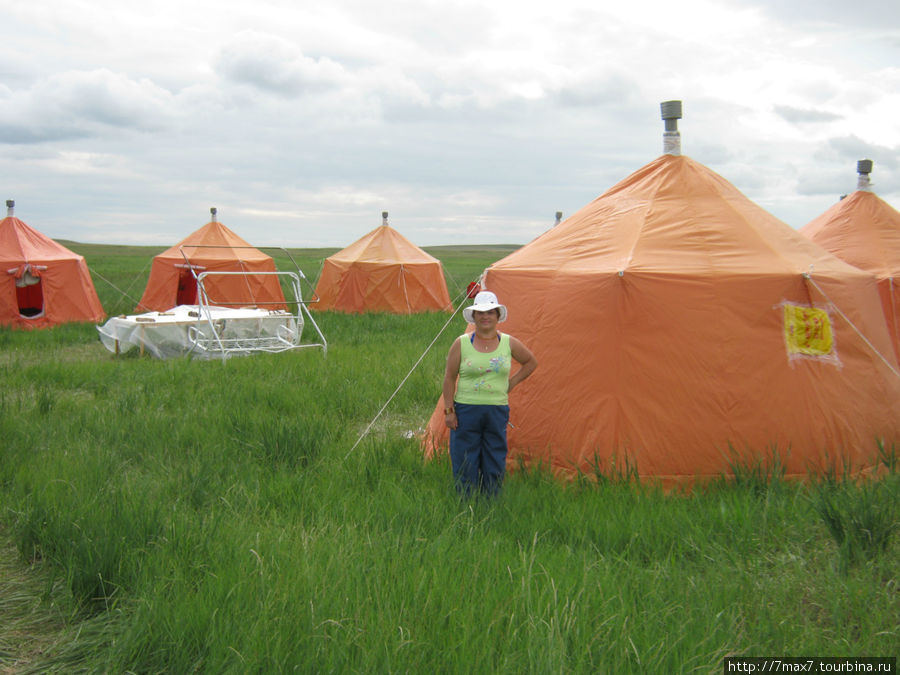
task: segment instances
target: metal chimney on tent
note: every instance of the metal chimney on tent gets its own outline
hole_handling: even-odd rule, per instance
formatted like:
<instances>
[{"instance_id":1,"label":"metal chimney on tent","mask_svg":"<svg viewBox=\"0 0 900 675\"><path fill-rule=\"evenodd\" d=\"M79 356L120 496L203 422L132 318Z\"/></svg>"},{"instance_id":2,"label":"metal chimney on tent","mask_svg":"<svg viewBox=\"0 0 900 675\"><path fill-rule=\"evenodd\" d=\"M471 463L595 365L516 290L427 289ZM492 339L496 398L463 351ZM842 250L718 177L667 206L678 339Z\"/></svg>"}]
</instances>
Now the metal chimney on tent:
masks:
<instances>
[{"instance_id":1,"label":"metal chimney on tent","mask_svg":"<svg viewBox=\"0 0 900 675\"><path fill-rule=\"evenodd\" d=\"M387 227L388 223L388 214L387 210L382 212L382 218L383 220L382 225Z\"/></svg>"},{"instance_id":2,"label":"metal chimney on tent","mask_svg":"<svg viewBox=\"0 0 900 675\"><path fill-rule=\"evenodd\" d=\"M554 226L559 225L561 221L562 217L562 211L557 211L555 215L555 221Z\"/></svg>"},{"instance_id":3,"label":"metal chimney on tent","mask_svg":"<svg viewBox=\"0 0 900 675\"><path fill-rule=\"evenodd\" d=\"M869 175L872 171L873 167L873 161L869 159L864 159L857 162L858 179L857 190L866 191L872 191L870 179Z\"/></svg>"},{"instance_id":4,"label":"metal chimney on tent","mask_svg":"<svg viewBox=\"0 0 900 675\"><path fill-rule=\"evenodd\" d=\"M14 210L15 204L14 200L6 200L7 212L7 217L12 217L14 214Z\"/></svg>"},{"instance_id":5,"label":"metal chimney on tent","mask_svg":"<svg viewBox=\"0 0 900 675\"><path fill-rule=\"evenodd\" d=\"M216 207L212 207L210 208L211 220L213 222L217 222L217 209Z\"/></svg>"},{"instance_id":6,"label":"metal chimney on tent","mask_svg":"<svg viewBox=\"0 0 900 675\"><path fill-rule=\"evenodd\" d=\"M677 124L677 120L682 118L682 102L677 100L661 102L661 116L665 123L665 130L663 136L664 145L663 152L670 155L681 156L681 142L680 135Z\"/></svg>"}]
</instances>

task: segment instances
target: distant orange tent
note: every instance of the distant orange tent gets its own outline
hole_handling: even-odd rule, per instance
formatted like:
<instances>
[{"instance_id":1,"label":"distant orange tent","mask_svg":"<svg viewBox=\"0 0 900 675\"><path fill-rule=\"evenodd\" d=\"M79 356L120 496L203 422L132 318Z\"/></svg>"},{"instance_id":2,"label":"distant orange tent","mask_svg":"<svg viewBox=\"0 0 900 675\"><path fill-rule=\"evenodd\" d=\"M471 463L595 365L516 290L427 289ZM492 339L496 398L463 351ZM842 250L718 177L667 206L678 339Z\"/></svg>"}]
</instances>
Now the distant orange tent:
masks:
<instances>
[{"instance_id":1,"label":"distant orange tent","mask_svg":"<svg viewBox=\"0 0 900 675\"><path fill-rule=\"evenodd\" d=\"M10 199L7 203L9 215L0 222L0 266L5 278L0 291L0 324L26 328L41 328L69 322L99 322L105 317L84 258L30 227L14 215L14 203Z\"/></svg>"},{"instance_id":2,"label":"distant orange tent","mask_svg":"<svg viewBox=\"0 0 900 675\"><path fill-rule=\"evenodd\" d=\"M499 327L524 341L541 363L534 375L510 395L509 465L541 463L561 472L606 470L626 456L640 475L669 483L728 474L733 461L759 463L776 450L790 477L847 460L854 468L872 461L878 439L900 441L900 383L873 277L835 258L748 199L724 179L676 149L641 168L563 222L487 269L482 284L508 306L509 319ZM426 429L425 450L429 456L444 449L447 438L440 401Z\"/></svg>"},{"instance_id":3,"label":"distant orange tent","mask_svg":"<svg viewBox=\"0 0 900 675\"><path fill-rule=\"evenodd\" d=\"M900 213L880 198L872 191L869 178L872 168L872 160L859 160L858 165L859 177L857 190L831 207L800 230L806 236L841 259L876 276L884 315L893 340L895 353L900 360Z\"/></svg>"},{"instance_id":4,"label":"distant orange tent","mask_svg":"<svg viewBox=\"0 0 900 675\"><path fill-rule=\"evenodd\" d=\"M354 243L325 260L315 292L319 302L309 305L317 310L335 310L350 313L378 311L400 314L408 314L429 311L448 311L452 309L441 262L409 241L387 223L387 212L383 212L383 224Z\"/></svg>"},{"instance_id":5,"label":"distant orange tent","mask_svg":"<svg viewBox=\"0 0 900 675\"><path fill-rule=\"evenodd\" d=\"M212 220L173 246L154 258L147 286L139 304L139 311L165 311L179 305L199 304L197 277L204 272L218 272L241 273L225 275L213 274L205 278L203 286L207 294L207 304L223 307L238 307L257 306L263 309L283 309L287 306L277 275L269 274L277 269L271 257L252 246L216 219L216 209L211 209Z\"/></svg>"}]
</instances>

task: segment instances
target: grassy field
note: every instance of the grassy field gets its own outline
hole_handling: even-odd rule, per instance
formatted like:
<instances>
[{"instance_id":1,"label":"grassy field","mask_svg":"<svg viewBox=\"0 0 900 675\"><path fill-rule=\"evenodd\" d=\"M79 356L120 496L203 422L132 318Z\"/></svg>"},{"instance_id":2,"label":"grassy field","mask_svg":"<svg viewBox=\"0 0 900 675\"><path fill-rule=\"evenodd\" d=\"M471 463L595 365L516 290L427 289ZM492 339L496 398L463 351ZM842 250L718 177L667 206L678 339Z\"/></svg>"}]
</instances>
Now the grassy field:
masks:
<instances>
[{"instance_id":1,"label":"grassy field","mask_svg":"<svg viewBox=\"0 0 900 675\"><path fill-rule=\"evenodd\" d=\"M736 468L737 479L709 484L688 494L667 494L622 475L585 477L563 484L538 471L513 473L495 502L460 501L452 490L447 459L424 463L416 438L438 398L446 348L463 326L460 317L438 340L364 440L351 448L448 318L443 314L405 316L316 314L329 345L328 355L311 350L207 362L112 355L103 348L92 325L70 325L42 332L0 331L0 673L59 672L349 672L652 673L721 672L724 656L899 656L900 647L900 473L894 448L882 450L884 478L861 485L822 475L802 485L781 481L777 461ZM99 295L109 315L133 311L157 249L66 244L88 258ZM451 297L511 247L444 247L427 250L446 264ZM290 251L313 283L327 250Z\"/></svg>"}]
</instances>

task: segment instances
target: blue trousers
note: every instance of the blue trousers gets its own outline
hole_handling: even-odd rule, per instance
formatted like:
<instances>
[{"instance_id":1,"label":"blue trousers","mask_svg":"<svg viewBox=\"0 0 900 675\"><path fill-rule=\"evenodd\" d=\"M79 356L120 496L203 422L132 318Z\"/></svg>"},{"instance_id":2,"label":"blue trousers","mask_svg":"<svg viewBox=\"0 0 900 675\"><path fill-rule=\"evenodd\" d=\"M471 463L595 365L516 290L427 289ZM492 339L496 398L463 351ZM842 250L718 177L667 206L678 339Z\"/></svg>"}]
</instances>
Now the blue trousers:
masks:
<instances>
[{"instance_id":1,"label":"blue trousers","mask_svg":"<svg viewBox=\"0 0 900 675\"><path fill-rule=\"evenodd\" d=\"M507 440L506 429L509 418L509 405L479 405L455 403L458 428L450 431L450 452L454 481L457 490L461 495L469 496L476 490L491 496L496 495L500 488L505 471L507 451Z\"/></svg>"}]
</instances>

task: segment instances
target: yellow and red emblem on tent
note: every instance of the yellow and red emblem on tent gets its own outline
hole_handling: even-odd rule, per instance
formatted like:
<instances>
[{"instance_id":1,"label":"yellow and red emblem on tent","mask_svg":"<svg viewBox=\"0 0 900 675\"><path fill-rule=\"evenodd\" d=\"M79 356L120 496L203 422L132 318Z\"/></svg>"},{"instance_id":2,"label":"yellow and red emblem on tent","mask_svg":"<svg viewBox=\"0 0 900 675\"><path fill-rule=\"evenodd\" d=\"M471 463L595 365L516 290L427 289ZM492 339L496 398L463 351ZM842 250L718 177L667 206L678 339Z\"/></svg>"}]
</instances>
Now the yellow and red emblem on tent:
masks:
<instances>
[{"instance_id":1,"label":"yellow and red emblem on tent","mask_svg":"<svg viewBox=\"0 0 900 675\"><path fill-rule=\"evenodd\" d=\"M829 313L824 309L804 306L786 302L783 304L784 316L784 333L786 346L789 357L800 357L829 359L838 363L834 342L832 325Z\"/></svg>"},{"instance_id":2,"label":"yellow and red emblem on tent","mask_svg":"<svg viewBox=\"0 0 900 675\"><path fill-rule=\"evenodd\" d=\"M286 305L278 277L271 273L276 271L275 263L270 256L255 248L216 219L216 209L210 209L214 219L165 251L154 257L147 286L138 306L139 311L165 311L179 305L199 304L197 278L202 272L238 274L211 274L205 278L203 285L208 297L207 304L223 307L257 307L271 310L284 309Z\"/></svg>"},{"instance_id":3,"label":"yellow and red emblem on tent","mask_svg":"<svg viewBox=\"0 0 900 675\"><path fill-rule=\"evenodd\" d=\"M509 466L540 463L557 471L591 473L627 456L641 476L671 482L728 474L733 461L757 462L776 450L788 475L799 476L837 461L857 468L872 461L878 440L900 441L900 380L873 277L837 259L749 200L725 179L688 157L667 153L632 174L566 220L487 269L482 283L507 306L509 318L501 327L530 347L540 364L536 372L510 395ZM426 429L425 453L441 452L448 440L440 401Z\"/></svg>"},{"instance_id":4,"label":"yellow and red emblem on tent","mask_svg":"<svg viewBox=\"0 0 900 675\"><path fill-rule=\"evenodd\" d=\"M891 335L896 356L900 360L900 213L871 191L869 180L872 164L871 160L862 160L858 163L859 177L857 190L831 207L800 230L804 235L841 259L861 269L872 273L877 279L883 313Z\"/></svg>"},{"instance_id":5,"label":"yellow and red emblem on tent","mask_svg":"<svg viewBox=\"0 0 900 675\"><path fill-rule=\"evenodd\" d=\"M315 291L318 301L309 306L314 309L358 313L373 311L407 314L429 311L448 311L452 309L441 262L412 243L387 223L387 213L383 212L383 225L368 233L354 243L325 260Z\"/></svg>"},{"instance_id":6,"label":"yellow and red emblem on tent","mask_svg":"<svg viewBox=\"0 0 900 675\"><path fill-rule=\"evenodd\" d=\"M41 328L69 322L100 322L105 315L92 281L84 258L30 227L13 214L14 203L10 200L7 204L10 214L0 222L0 273L4 278L0 292L0 324L26 328Z\"/></svg>"}]
</instances>

